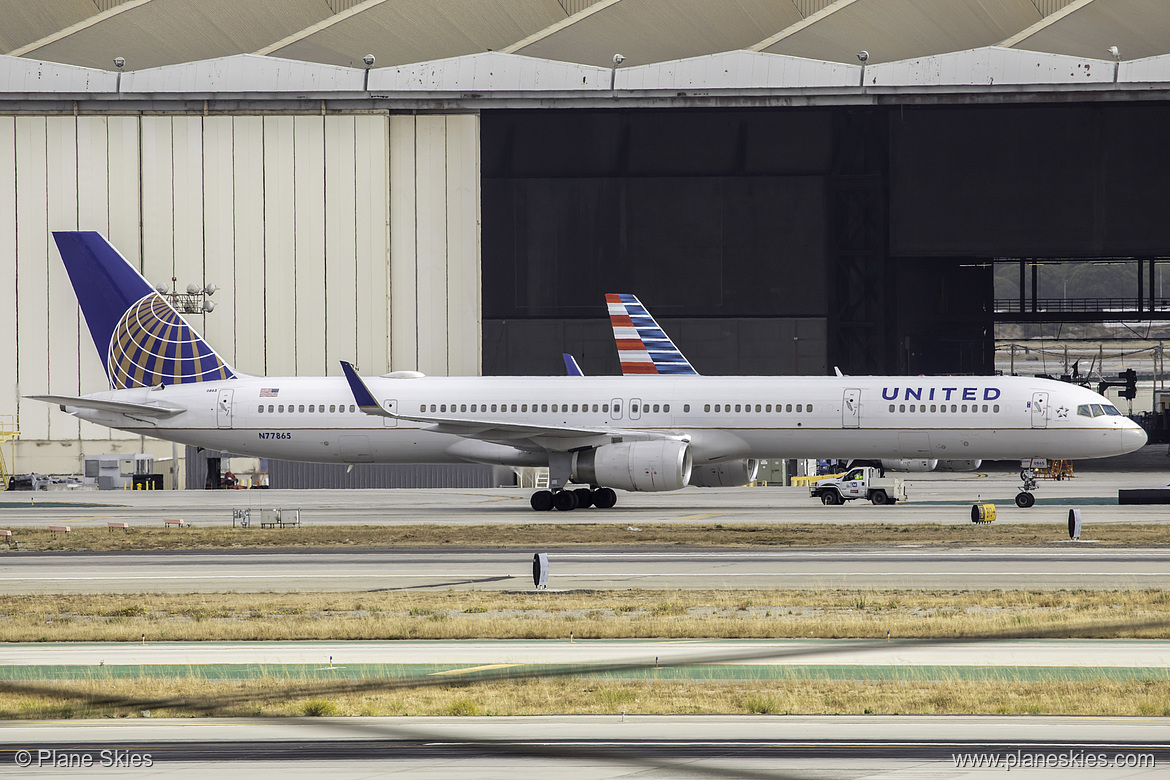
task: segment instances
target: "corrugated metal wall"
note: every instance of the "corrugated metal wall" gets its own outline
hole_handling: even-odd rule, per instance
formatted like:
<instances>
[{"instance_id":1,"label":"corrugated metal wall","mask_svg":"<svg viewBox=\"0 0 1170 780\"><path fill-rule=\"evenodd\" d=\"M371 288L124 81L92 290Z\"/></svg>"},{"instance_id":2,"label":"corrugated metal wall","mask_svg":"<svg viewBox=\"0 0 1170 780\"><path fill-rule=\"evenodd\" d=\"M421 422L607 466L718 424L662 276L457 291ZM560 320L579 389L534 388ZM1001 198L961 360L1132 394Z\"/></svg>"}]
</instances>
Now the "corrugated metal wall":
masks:
<instances>
[{"instance_id":1,"label":"corrugated metal wall","mask_svg":"<svg viewBox=\"0 0 1170 780\"><path fill-rule=\"evenodd\" d=\"M356 465L348 474L344 465L318 464L269 460L269 483L273 489L297 489L320 488L343 489L384 488L488 488L514 484L515 475L510 469L481 465L386 465L368 464Z\"/></svg>"},{"instance_id":2,"label":"corrugated metal wall","mask_svg":"<svg viewBox=\"0 0 1170 780\"><path fill-rule=\"evenodd\" d=\"M400 117L377 113L315 114L0 116L0 280L0 317L0 414L19 413L22 435L16 454L18 471L70 472L80 469L82 452L112 451L111 438L138 449L140 440L77 420L46 404L20 398L35 393L78 394L106 389L107 381L50 234L55 229L93 229L103 232L151 282L217 284L214 313L188 317L231 364L246 373L274 375L340 375L339 359L354 360L368 374L415 368L437 375L480 373L479 192L479 122L475 115ZM169 444L150 449L169 455Z\"/></svg>"}]
</instances>

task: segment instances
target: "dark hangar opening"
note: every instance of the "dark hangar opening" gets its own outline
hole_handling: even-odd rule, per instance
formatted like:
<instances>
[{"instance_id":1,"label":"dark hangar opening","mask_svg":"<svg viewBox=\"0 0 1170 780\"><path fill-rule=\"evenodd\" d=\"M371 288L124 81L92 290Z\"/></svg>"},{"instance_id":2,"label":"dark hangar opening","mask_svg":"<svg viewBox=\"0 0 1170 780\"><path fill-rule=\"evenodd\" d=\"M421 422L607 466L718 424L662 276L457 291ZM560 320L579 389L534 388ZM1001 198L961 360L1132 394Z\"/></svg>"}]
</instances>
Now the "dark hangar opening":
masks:
<instances>
[{"instance_id":1,"label":"dark hangar opening","mask_svg":"<svg viewBox=\"0 0 1170 780\"><path fill-rule=\"evenodd\" d=\"M1170 254L1170 225L1157 190L1170 172L1164 140L1170 108L1161 104L1101 103L1064 105L883 106L762 109L491 110L482 113L483 369L486 375L560 374L562 351L573 352L587 374L620 373L602 297L607 292L637 293L699 371L708 374L826 374L836 365L847 373L989 373L993 372L994 259L1006 257L1092 258Z\"/></svg>"}]
</instances>

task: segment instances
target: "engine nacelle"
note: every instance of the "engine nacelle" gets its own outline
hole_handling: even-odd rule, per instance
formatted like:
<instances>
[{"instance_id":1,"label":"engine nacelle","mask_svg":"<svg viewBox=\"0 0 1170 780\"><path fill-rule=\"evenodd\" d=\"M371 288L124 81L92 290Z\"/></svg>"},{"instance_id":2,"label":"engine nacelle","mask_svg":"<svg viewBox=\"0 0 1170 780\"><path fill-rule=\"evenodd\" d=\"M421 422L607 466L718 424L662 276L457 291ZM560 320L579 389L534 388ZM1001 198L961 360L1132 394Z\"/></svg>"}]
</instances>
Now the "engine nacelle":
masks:
<instances>
[{"instance_id":1,"label":"engine nacelle","mask_svg":"<svg viewBox=\"0 0 1170 780\"><path fill-rule=\"evenodd\" d=\"M696 467L692 469L689 481L689 485L701 487L735 487L747 484L755 480L759 466L759 459L745 459Z\"/></svg>"},{"instance_id":2,"label":"engine nacelle","mask_svg":"<svg viewBox=\"0 0 1170 780\"><path fill-rule=\"evenodd\" d=\"M903 472L926 472L933 471L940 462L934 459L882 459L880 462L883 470Z\"/></svg>"},{"instance_id":3,"label":"engine nacelle","mask_svg":"<svg viewBox=\"0 0 1170 780\"><path fill-rule=\"evenodd\" d=\"M650 492L678 490L687 485L693 467L689 444L678 441L641 441L637 442L611 444L575 453L573 463L573 478L575 482L633 491Z\"/></svg>"},{"instance_id":4,"label":"engine nacelle","mask_svg":"<svg viewBox=\"0 0 1170 780\"><path fill-rule=\"evenodd\" d=\"M939 471L962 472L976 471L981 465L982 461L977 459L975 460L939 460L937 467Z\"/></svg>"}]
</instances>

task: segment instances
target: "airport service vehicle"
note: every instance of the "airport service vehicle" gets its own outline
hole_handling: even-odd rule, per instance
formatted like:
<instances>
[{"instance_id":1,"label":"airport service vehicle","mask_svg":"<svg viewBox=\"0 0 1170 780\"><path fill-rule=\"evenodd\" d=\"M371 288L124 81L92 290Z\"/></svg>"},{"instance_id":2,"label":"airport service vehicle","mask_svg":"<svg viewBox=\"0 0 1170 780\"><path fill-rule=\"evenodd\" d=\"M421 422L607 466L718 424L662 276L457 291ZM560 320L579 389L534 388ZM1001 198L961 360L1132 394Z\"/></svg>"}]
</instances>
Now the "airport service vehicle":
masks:
<instances>
[{"instance_id":1,"label":"airport service vehicle","mask_svg":"<svg viewBox=\"0 0 1170 780\"><path fill-rule=\"evenodd\" d=\"M842 476L819 480L810 486L810 495L820 499L824 505L839 505L849 500L864 499L871 501L875 505L893 504L908 499L904 483L901 479L881 476L881 471L872 467L858 467L850 470Z\"/></svg>"},{"instance_id":2,"label":"airport service vehicle","mask_svg":"<svg viewBox=\"0 0 1170 780\"><path fill-rule=\"evenodd\" d=\"M1146 444L1146 433L1091 390L1055 381L1020 377L722 377L680 373L662 377L652 361L643 361L650 376L592 377L427 377L412 370L365 378L343 361L344 377L251 377L230 366L98 232L72 231L53 234L109 380L110 390L88 395L32 395L84 420L135 433L246 456L335 463L474 463L549 467L551 489L532 494L534 510L614 506L618 490L647 491L744 484L762 457L829 458L846 451L859 458L1094 458L1128 453ZM628 353L650 353L656 335L630 317ZM1113 409L1100 415L1079 413L1081 409Z\"/></svg>"}]
</instances>

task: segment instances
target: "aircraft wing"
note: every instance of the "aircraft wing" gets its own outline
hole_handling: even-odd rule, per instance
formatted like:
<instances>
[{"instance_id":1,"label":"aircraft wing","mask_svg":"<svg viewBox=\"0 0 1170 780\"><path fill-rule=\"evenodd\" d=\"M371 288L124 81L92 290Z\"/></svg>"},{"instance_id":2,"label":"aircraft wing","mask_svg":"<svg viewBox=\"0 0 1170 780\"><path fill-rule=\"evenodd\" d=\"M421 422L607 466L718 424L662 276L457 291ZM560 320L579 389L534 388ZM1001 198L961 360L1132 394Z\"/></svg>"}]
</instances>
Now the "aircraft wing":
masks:
<instances>
[{"instance_id":1,"label":"aircraft wing","mask_svg":"<svg viewBox=\"0 0 1170 780\"><path fill-rule=\"evenodd\" d=\"M135 417L144 417L162 419L169 418L182 413L185 409L147 404L107 400L76 396L52 395L32 395L24 397L34 400L78 408L129 415Z\"/></svg>"},{"instance_id":2,"label":"aircraft wing","mask_svg":"<svg viewBox=\"0 0 1170 780\"><path fill-rule=\"evenodd\" d=\"M341 360L342 368L359 408L367 414L432 425L435 431L512 446L559 450L605 442L616 436L629 440L684 439L685 435L667 432L595 427L553 426L495 420L442 417L438 416L394 413L388 411L378 402L350 363Z\"/></svg>"}]
</instances>

